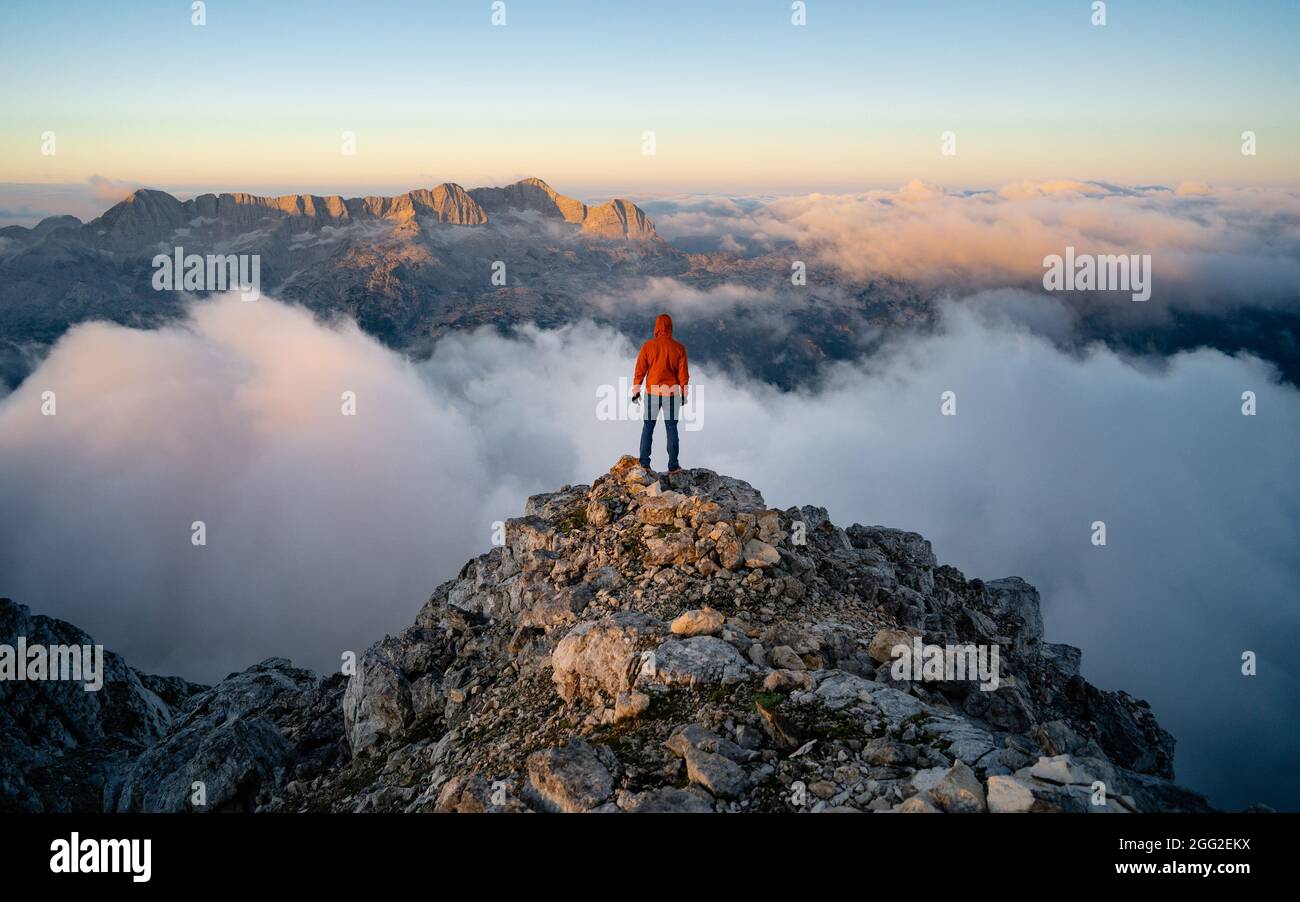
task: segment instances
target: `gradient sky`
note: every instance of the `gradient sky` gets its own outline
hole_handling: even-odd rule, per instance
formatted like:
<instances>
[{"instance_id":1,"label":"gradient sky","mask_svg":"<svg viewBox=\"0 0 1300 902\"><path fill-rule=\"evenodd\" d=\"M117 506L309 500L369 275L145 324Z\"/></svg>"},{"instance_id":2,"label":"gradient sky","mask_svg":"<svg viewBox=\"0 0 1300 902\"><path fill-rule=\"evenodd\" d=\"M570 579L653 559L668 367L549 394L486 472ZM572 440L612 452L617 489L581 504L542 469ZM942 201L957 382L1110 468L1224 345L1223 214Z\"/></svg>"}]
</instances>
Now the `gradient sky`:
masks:
<instances>
[{"instance_id":1,"label":"gradient sky","mask_svg":"<svg viewBox=\"0 0 1300 902\"><path fill-rule=\"evenodd\" d=\"M1290 0L1230 3L1189 0L1111 0L1105 28L1090 25L1090 0L877 3L809 0L807 27L792 27L788 0L632 3L507 0L508 25L490 25L490 2L208 2L206 27L191 26L189 0L102 3L8 0L0 17L0 183L84 183L92 175L177 190L235 189L359 193L454 181L473 186L537 174L569 193L688 191L839 191L896 186L916 177L959 188L1056 177L1136 183L1296 184L1300 179L1300 54L1300 5ZM940 132L957 132L957 156L940 155ZM1240 133L1258 133L1258 156L1240 154ZM357 132L357 155L338 152L343 130ZM40 155L41 132L57 133L57 155ZM641 154L642 132L656 132L657 154Z\"/></svg>"}]
</instances>

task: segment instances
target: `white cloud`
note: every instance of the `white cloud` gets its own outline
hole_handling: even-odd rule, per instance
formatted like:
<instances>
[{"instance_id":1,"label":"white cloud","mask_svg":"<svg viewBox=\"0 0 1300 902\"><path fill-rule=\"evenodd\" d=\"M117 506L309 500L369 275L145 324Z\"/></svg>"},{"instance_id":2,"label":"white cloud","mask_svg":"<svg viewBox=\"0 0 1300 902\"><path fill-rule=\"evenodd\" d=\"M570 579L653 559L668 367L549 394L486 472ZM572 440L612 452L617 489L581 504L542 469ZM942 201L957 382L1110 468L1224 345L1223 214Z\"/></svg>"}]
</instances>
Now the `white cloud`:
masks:
<instances>
[{"instance_id":1,"label":"white cloud","mask_svg":"<svg viewBox=\"0 0 1300 902\"><path fill-rule=\"evenodd\" d=\"M1207 185L1203 183L1190 181L1184 181L1179 184L1175 190L1175 193L1180 196L1208 196L1212 193L1212 189Z\"/></svg>"},{"instance_id":2,"label":"white cloud","mask_svg":"<svg viewBox=\"0 0 1300 902\"><path fill-rule=\"evenodd\" d=\"M115 180L97 174L90 177L87 184L91 196L96 203L106 207L115 204L124 199L137 189L144 186L134 182Z\"/></svg>"},{"instance_id":3,"label":"white cloud","mask_svg":"<svg viewBox=\"0 0 1300 902\"><path fill-rule=\"evenodd\" d=\"M793 245L843 276L862 280L884 276L959 295L985 288L1041 286L1044 257L1074 246L1080 254L1152 254L1155 279L1154 299L1136 311L1148 316L1174 306L1214 312L1236 305L1296 307L1300 301L1300 194L1278 189L1219 189L1187 182L1172 190L1161 187L1126 188L1102 183L1065 180L1016 182L994 191L956 193L916 179L895 191L785 197L760 206L737 198L725 203L688 200L669 206L657 221L664 236L704 249L744 248L750 254L773 252ZM1106 314L1112 298L1075 299ZM1125 317L1134 313L1131 304L1113 312Z\"/></svg>"},{"instance_id":4,"label":"white cloud","mask_svg":"<svg viewBox=\"0 0 1300 902\"><path fill-rule=\"evenodd\" d=\"M624 313L631 306L644 310L663 311L675 316L684 315L717 316L742 305L765 304L776 302L778 295L775 291L766 291L733 282L721 282L707 288L698 288L671 277L649 277L630 288L625 288L612 292L596 292L585 297L585 301L605 313Z\"/></svg>"},{"instance_id":5,"label":"white cloud","mask_svg":"<svg viewBox=\"0 0 1300 902\"><path fill-rule=\"evenodd\" d=\"M198 303L187 326L143 333L100 323L74 328L19 390L0 402L0 593L81 625L144 669L210 679L276 653L320 669L410 621L426 595L470 556L488 550L491 521L519 515L526 494L593 479L636 443L639 423L598 421L595 392L629 374L634 349L616 333L587 323L507 337L490 330L449 335L426 365L411 365L348 325L327 329L299 309L227 298ZM834 367L821 392L785 394L699 366L704 429L683 434L682 462L747 478L775 505L824 504L838 523L877 523L920 531L970 577L1024 576L1042 589L1049 640L1081 645L1088 678L1150 699L1163 723L1180 740L1179 777L1227 804L1300 805L1277 784L1296 753L1294 731L1283 730L1295 699L1300 491L1293 460L1300 443L1300 396L1261 362L1204 351L1176 356L1160 367L1135 366L1101 349L1070 355L988 311L992 304L950 308L941 331L904 342L866 365ZM1236 674L1244 648L1260 654L1261 676L1248 680ZM39 415L40 392L58 391L58 416ZM1111 544L1092 547L1089 526L1105 519ZM359 416L340 415L340 392L357 392ZM190 522L206 521L209 545L190 546ZM940 393L957 392L958 416L940 416ZM1258 394L1259 415L1240 415L1240 393ZM1240 746L1253 748L1251 773L1238 771Z\"/></svg>"}]
</instances>

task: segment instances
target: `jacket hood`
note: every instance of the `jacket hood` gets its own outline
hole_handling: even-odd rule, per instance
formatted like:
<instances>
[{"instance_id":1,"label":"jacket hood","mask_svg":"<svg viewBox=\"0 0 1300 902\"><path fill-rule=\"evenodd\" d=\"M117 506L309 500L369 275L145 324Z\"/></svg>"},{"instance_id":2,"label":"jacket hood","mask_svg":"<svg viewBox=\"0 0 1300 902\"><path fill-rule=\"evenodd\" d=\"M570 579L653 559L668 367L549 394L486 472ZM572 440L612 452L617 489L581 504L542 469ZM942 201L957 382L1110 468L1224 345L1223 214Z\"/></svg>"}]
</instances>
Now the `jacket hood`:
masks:
<instances>
[{"instance_id":1,"label":"jacket hood","mask_svg":"<svg viewBox=\"0 0 1300 902\"><path fill-rule=\"evenodd\" d=\"M658 315L655 321L654 332L655 337L663 335L672 336L673 327L671 318L667 313Z\"/></svg>"}]
</instances>

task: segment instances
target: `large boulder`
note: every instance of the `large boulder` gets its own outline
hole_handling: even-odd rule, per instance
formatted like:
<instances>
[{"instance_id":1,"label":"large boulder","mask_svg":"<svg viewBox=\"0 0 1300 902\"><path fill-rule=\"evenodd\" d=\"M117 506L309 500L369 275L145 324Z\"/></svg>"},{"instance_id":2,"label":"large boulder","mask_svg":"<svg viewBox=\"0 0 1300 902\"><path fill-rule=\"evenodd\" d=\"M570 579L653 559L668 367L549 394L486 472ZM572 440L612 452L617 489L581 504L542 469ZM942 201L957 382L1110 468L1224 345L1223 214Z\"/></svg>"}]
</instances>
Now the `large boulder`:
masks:
<instances>
[{"instance_id":1,"label":"large boulder","mask_svg":"<svg viewBox=\"0 0 1300 902\"><path fill-rule=\"evenodd\" d=\"M1018 576L985 582L988 600L985 612L991 615L1003 630L1003 634L1012 637L1016 648L1025 648L1041 641L1044 633L1038 590Z\"/></svg>"},{"instance_id":2,"label":"large boulder","mask_svg":"<svg viewBox=\"0 0 1300 902\"><path fill-rule=\"evenodd\" d=\"M695 747L688 747L685 757L688 777L694 783L704 788L718 798L736 798L742 795L749 785L749 778L744 768L722 755L705 751Z\"/></svg>"},{"instance_id":3,"label":"large boulder","mask_svg":"<svg viewBox=\"0 0 1300 902\"><path fill-rule=\"evenodd\" d=\"M632 689L643 650L656 645L666 631L662 622L640 613L629 611L620 611L608 617L582 623L570 630L557 645L551 657L552 675L558 694L566 701L585 701L593 704L612 705L620 694Z\"/></svg>"},{"instance_id":4,"label":"large boulder","mask_svg":"<svg viewBox=\"0 0 1300 902\"><path fill-rule=\"evenodd\" d=\"M386 741L400 738L419 721L437 715L446 700L442 665L446 663L450 650L443 633L414 626L397 636L386 637L366 651L358 662L357 671L349 680L342 701L344 726L353 754L365 753Z\"/></svg>"},{"instance_id":5,"label":"large boulder","mask_svg":"<svg viewBox=\"0 0 1300 902\"><path fill-rule=\"evenodd\" d=\"M702 635L715 635L720 632L725 622L724 616L720 612L708 607L688 610L672 621L670 630L676 635L687 637Z\"/></svg>"},{"instance_id":6,"label":"large boulder","mask_svg":"<svg viewBox=\"0 0 1300 902\"><path fill-rule=\"evenodd\" d=\"M269 792L284 782L296 757L295 745L284 736L275 720L317 686L314 675L277 657L229 677L192 699L175 731L140 755L122 778L106 787L106 806L112 810L162 812L250 810L269 798Z\"/></svg>"},{"instance_id":7,"label":"large boulder","mask_svg":"<svg viewBox=\"0 0 1300 902\"><path fill-rule=\"evenodd\" d=\"M645 564L649 566L678 565L691 562L697 558L694 534L688 530L679 530L662 536L645 539Z\"/></svg>"},{"instance_id":8,"label":"large boulder","mask_svg":"<svg viewBox=\"0 0 1300 902\"><path fill-rule=\"evenodd\" d=\"M713 683L734 684L748 677L755 670L733 645L712 636L695 636L686 639L665 641L643 659L638 678L639 683L667 686L696 686Z\"/></svg>"},{"instance_id":9,"label":"large boulder","mask_svg":"<svg viewBox=\"0 0 1300 902\"><path fill-rule=\"evenodd\" d=\"M571 813L590 811L608 799L613 789L614 779L610 765L612 756L607 751L604 757L586 741L574 738L566 746L550 748L531 754L527 761L528 784L524 793L543 810Z\"/></svg>"},{"instance_id":10,"label":"large boulder","mask_svg":"<svg viewBox=\"0 0 1300 902\"><path fill-rule=\"evenodd\" d=\"M687 500L686 496L671 490L659 493L648 493L640 499L640 504L636 513L637 519L640 523L655 525L669 525L674 523L678 516L678 510Z\"/></svg>"},{"instance_id":11,"label":"large boulder","mask_svg":"<svg viewBox=\"0 0 1300 902\"><path fill-rule=\"evenodd\" d=\"M1021 813L1030 811L1035 801L1032 791L1022 783L1013 777L1004 775L989 776L987 787L987 800L988 810L992 813Z\"/></svg>"},{"instance_id":12,"label":"large boulder","mask_svg":"<svg viewBox=\"0 0 1300 902\"><path fill-rule=\"evenodd\" d=\"M910 648L913 640L913 635L904 630L886 628L877 631L873 637L868 647L868 653L873 660L880 664L889 665L894 661L894 650L896 646L901 645Z\"/></svg>"},{"instance_id":13,"label":"large boulder","mask_svg":"<svg viewBox=\"0 0 1300 902\"><path fill-rule=\"evenodd\" d=\"M751 568L763 568L775 566L781 562L780 554L773 545L758 539L750 539L745 544L743 551L744 565Z\"/></svg>"},{"instance_id":14,"label":"large boulder","mask_svg":"<svg viewBox=\"0 0 1300 902\"><path fill-rule=\"evenodd\" d=\"M930 798L947 813L981 813L987 810L986 796L982 785L972 769L961 760L957 761L929 791Z\"/></svg>"}]
</instances>

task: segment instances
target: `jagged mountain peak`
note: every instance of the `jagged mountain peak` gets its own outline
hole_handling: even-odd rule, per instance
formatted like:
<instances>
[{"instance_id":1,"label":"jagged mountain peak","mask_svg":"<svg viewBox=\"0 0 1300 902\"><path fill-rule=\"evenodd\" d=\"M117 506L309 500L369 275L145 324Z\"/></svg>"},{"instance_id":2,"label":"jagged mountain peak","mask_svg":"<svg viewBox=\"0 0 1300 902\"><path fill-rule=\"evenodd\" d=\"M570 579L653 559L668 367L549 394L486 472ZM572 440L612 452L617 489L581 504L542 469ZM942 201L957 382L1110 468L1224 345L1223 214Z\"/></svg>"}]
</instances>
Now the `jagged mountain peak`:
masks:
<instances>
[{"instance_id":1,"label":"jagged mountain peak","mask_svg":"<svg viewBox=\"0 0 1300 902\"><path fill-rule=\"evenodd\" d=\"M143 187L134 189L105 214L119 208L170 208L183 203L174 196L163 190Z\"/></svg>"},{"instance_id":2,"label":"jagged mountain peak","mask_svg":"<svg viewBox=\"0 0 1300 902\"><path fill-rule=\"evenodd\" d=\"M653 221L641 210L629 201L618 199L594 206L561 194L540 178L530 177L502 187L471 188L470 195L492 214L507 215L526 213L540 214L543 218L559 220L580 226L583 232L606 238L637 240L657 239Z\"/></svg>"},{"instance_id":3,"label":"jagged mountain peak","mask_svg":"<svg viewBox=\"0 0 1300 902\"><path fill-rule=\"evenodd\" d=\"M601 205L589 208L584 225L585 230L610 238L626 237L631 238L653 236L655 232L653 222L641 209L631 202L621 198L615 198Z\"/></svg>"},{"instance_id":4,"label":"jagged mountain peak","mask_svg":"<svg viewBox=\"0 0 1300 902\"><path fill-rule=\"evenodd\" d=\"M152 236L168 233L182 226L190 217L187 210L187 205L168 193L157 189L140 188L133 191L99 217L89 224L92 229L102 229L120 241L136 241L147 240Z\"/></svg>"},{"instance_id":5,"label":"jagged mountain peak","mask_svg":"<svg viewBox=\"0 0 1300 902\"><path fill-rule=\"evenodd\" d=\"M514 185L529 185L540 189L553 196L558 194L546 181L538 177L526 177L515 182Z\"/></svg>"},{"instance_id":6,"label":"jagged mountain peak","mask_svg":"<svg viewBox=\"0 0 1300 902\"><path fill-rule=\"evenodd\" d=\"M315 680L283 659L268 660L209 689L179 684L159 721L165 736L132 737L137 752L104 762L93 775L110 810L186 810L193 780L206 781L211 810L456 811L1094 811L1094 783L1106 783L1108 811L1208 810L1205 799L1172 783L1173 742L1144 704L1125 693L1101 691L1078 676L1079 649L1045 642L1037 592L1022 579L972 580L937 561L929 542L916 533L878 526L837 527L819 507L772 509L753 485L706 469L657 476L625 456L590 485L570 485L528 499L522 516L506 522L504 544L470 561L421 607L412 626L369 647L352 675ZM48 748L36 775L23 748L4 756L0 796L19 786L26 807L68 808L85 788L44 778L60 754ZM1001 649L973 674L894 672L897 649L918 646ZM76 723L80 714L7 698L3 709ZM19 616L0 616L0 643L10 640ZM21 722L0 734L5 743L27 735ZM219 774L205 749L223 748Z\"/></svg>"},{"instance_id":7,"label":"jagged mountain peak","mask_svg":"<svg viewBox=\"0 0 1300 902\"><path fill-rule=\"evenodd\" d=\"M167 236L162 233L179 228L196 217L250 229L265 220L287 219L301 221L311 227L343 224L360 220L386 220L401 225L415 224L418 218L457 226L480 226L490 224L492 214L508 217L531 212L578 226L583 233L607 239L645 240L657 238L652 220L633 203L620 198L593 207L561 194L540 178L530 177L505 186L468 189L454 183L443 183L430 188L417 188L398 195L345 198L339 195L298 194L266 196L245 192L204 193L184 202L160 189L138 188L90 224L122 241L145 241Z\"/></svg>"},{"instance_id":8,"label":"jagged mountain peak","mask_svg":"<svg viewBox=\"0 0 1300 902\"><path fill-rule=\"evenodd\" d=\"M410 629L370 647L343 695L345 729L354 757L341 775L322 781L323 799L340 811L394 804L404 810L749 811L834 808L860 810L1086 810L1094 776L1111 786L1108 810L1204 809L1205 800L1170 783L1173 742L1139 701L1090 686L1078 676L1079 650L1044 642L1038 593L1019 577L982 583L938 564L929 543L916 533L876 526L835 527L822 507L771 509L758 489L740 479L699 468L668 476L649 473L626 455L592 484L570 486L528 499L522 517L506 522L505 545L479 557L435 592ZM915 640L1003 646L1003 682L989 693L962 682L895 678L888 663L892 647ZM430 785L388 773L358 792L347 780L375 771L374 759L405 755L435 738L436 777ZM800 803L795 784L817 787Z\"/></svg>"}]
</instances>

